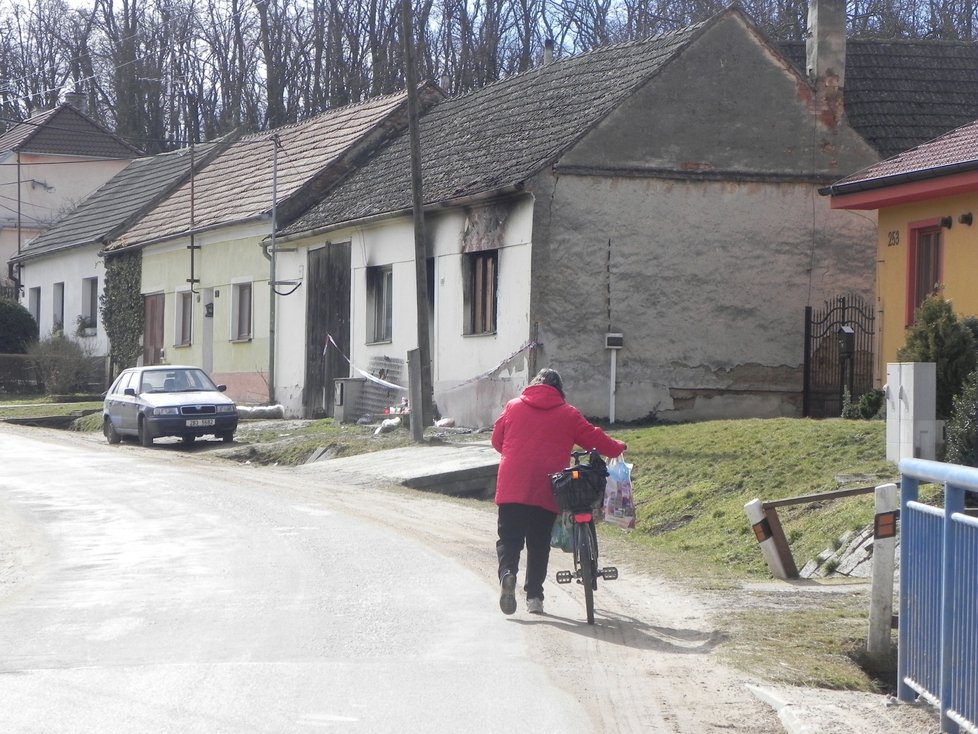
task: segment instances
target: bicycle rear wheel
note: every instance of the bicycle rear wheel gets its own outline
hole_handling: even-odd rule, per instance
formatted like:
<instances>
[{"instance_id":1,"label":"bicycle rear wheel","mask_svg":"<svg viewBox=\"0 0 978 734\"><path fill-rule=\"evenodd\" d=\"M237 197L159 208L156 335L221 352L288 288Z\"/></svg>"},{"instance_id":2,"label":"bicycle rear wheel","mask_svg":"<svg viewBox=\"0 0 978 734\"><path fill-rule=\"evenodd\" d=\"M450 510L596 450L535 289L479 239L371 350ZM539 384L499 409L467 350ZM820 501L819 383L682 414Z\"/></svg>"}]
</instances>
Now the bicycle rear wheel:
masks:
<instances>
[{"instance_id":1,"label":"bicycle rear wheel","mask_svg":"<svg viewBox=\"0 0 978 734\"><path fill-rule=\"evenodd\" d=\"M574 525L576 534L575 551L577 558L581 582L584 587L587 623L594 625L594 592L596 584L596 548L592 523L579 523Z\"/></svg>"}]
</instances>

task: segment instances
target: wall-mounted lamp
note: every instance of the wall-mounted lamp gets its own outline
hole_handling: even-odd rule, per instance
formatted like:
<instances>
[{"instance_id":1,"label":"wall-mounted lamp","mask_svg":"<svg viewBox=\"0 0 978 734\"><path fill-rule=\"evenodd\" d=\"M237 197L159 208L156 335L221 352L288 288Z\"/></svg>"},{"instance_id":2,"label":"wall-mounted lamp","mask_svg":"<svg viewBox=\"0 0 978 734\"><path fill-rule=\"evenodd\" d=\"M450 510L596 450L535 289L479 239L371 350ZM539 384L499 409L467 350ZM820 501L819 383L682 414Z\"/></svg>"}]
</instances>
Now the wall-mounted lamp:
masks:
<instances>
[{"instance_id":1,"label":"wall-mounted lamp","mask_svg":"<svg viewBox=\"0 0 978 734\"><path fill-rule=\"evenodd\" d=\"M945 216L940 218L940 227L950 229L952 226L953 220L951 216Z\"/></svg>"},{"instance_id":2,"label":"wall-mounted lamp","mask_svg":"<svg viewBox=\"0 0 978 734\"><path fill-rule=\"evenodd\" d=\"M961 214L958 219L959 223L964 225L971 226L973 222L973 216L971 212L966 212L968 213Z\"/></svg>"}]
</instances>

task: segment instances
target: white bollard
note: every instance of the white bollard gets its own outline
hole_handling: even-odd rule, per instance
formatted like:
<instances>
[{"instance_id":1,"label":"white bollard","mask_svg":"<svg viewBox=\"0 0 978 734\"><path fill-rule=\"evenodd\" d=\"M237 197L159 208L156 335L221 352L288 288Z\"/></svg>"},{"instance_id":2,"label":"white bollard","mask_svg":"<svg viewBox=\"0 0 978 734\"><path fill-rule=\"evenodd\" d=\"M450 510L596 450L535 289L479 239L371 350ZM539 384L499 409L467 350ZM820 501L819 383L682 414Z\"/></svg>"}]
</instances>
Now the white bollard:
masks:
<instances>
[{"instance_id":1,"label":"white bollard","mask_svg":"<svg viewBox=\"0 0 978 734\"><path fill-rule=\"evenodd\" d=\"M892 623L895 556L897 541L896 531L899 502L899 492L896 484L891 483L875 487L875 514L872 562L872 582L867 649L869 655L880 655L888 653L892 644L891 629Z\"/></svg>"}]
</instances>

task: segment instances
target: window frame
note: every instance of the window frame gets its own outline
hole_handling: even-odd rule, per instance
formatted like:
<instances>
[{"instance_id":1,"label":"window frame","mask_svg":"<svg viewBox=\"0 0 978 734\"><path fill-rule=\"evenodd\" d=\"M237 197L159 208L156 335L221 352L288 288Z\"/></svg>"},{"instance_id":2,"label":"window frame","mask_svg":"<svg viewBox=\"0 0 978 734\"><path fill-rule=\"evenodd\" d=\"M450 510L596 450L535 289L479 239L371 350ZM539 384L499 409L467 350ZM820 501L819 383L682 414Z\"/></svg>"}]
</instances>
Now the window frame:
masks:
<instances>
[{"instance_id":1,"label":"window frame","mask_svg":"<svg viewBox=\"0 0 978 734\"><path fill-rule=\"evenodd\" d=\"M194 295L192 291L188 289L175 292L174 331L174 347L190 347L193 342L193 331Z\"/></svg>"},{"instance_id":2,"label":"window frame","mask_svg":"<svg viewBox=\"0 0 978 734\"><path fill-rule=\"evenodd\" d=\"M908 228L910 245L908 250L905 326L914 324L916 310L923 301L938 290L943 280L944 241L943 232L938 219L910 223ZM928 270L932 271L934 284L922 294L921 280L925 273L921 265L923 255L922 250L927 250Z\"/></svg>"},{"instance_id":3,"label":"window frame","mask_svg":"<svg viewBox=\"0 0 978 734\"><path fill-rule=\"evenodd\" d=\"M64 314L65 286L64 282L58 282L53 284L52 293L52 331L59 331L64 332Z\"/></svg>"},{"instance_id":4,"label":"window frame","mask_svg":"<svg viewBox=\"0 0 978 734\"><path fill-rule=\"evenodd\" d=\"M247 342L253 340L254 326L254 290L252 281L232 282L232 295L230 333L230 342ZM242 328L242 320L247 321L247 329ZM242 294L247 292L247 298L242 298Z\"/></svg>"},{"instance_id":5,"label":"window frame","mask_svg":"<svg viewBox=\"0 0 978 734\"><path fill-rule=\"evenodd\" d=\"M498 325L498 295L499 249L492 249L463 254L464 280L465 286L463 295L465 316L464 335L469 336L493 335L497 333Z\"/></svg>"},{"instance_id":6,"label":"window frame","mask_svg":"<svg viewBox=\"0 0 978 734\"><path fill-rule=\"evenodd\" d=\"M365 271L368 322L367 327L367 341L370 344L389 343L393 341L393 265L383 265L381 266L368 266Z\"/></svg>"},{"instance_id":7,"label":"window frame","mask_svg":"<svg viewBox=\"0 0 978 734\"><path fill-rule=\"evenodd\" d=\"M84 328L93 330L97 327L98 321L98 277L83 277L81 285L81 316L85 321Z\"/></svg>"}]
</instances>

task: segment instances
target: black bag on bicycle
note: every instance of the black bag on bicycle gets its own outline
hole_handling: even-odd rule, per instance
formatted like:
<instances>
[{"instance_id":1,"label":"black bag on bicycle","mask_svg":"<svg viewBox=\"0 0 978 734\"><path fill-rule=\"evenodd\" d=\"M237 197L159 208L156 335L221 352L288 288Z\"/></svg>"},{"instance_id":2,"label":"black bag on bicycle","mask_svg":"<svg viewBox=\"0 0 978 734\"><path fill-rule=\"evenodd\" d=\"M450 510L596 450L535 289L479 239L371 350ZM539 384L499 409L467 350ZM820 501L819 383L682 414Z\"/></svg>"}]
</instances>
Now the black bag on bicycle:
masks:
<instances>
[{"instance_id":1,"label":"black bag on bicycle","mask_svg":"<svg viewBox=\"0 0 978 734\"><path fill-rule=\"evenodd\" d=\"M561 471L550 475L552 491L559 509L563 512L571 511L583 512L591 509L602 502L608 473L605 463L595 451L591 456L588 464L576 464Z\"/></svg>"}]
</instances>

